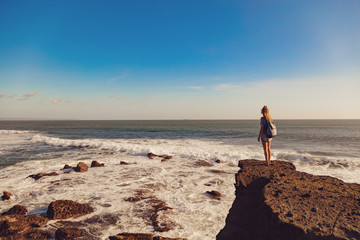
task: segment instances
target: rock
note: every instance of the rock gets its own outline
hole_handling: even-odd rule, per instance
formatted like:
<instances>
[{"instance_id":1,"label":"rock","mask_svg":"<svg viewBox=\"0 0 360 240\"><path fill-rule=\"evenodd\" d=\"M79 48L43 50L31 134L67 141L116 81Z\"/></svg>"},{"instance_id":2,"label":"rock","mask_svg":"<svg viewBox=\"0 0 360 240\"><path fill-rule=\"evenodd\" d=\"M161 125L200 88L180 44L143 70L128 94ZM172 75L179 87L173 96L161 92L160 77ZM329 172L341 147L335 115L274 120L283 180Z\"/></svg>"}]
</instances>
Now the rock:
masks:
<instances>
[{"instance_id":1,"label":"rock","mask_svg":"<svg viewBox=\"0 0 360 240\"><path fill-rule=\"evenodd\" d=\"M26 239L41 240L53 239L52 236L52 234L48 232L36 229L29 232L30 233L25 234L25 237Z\"/></svg>"},{"instance_id":2,"label":"rock","mask_svg":"<svg viewBox=\"0 0 360 240\"><path fill-rule=\"evenodd\" d=\"M124 162L126 161L122 161L121 160L120 165L129 165L131 163Z\"/></svg>"},{"instance_id":3,"label":"rock","mask_svg":"<svg viewBox=\"0 0 360 240\"><path fill-rule=\"evenodd\" d=\"M62 170L69 169L73 169L75 168L67 164L65 164L64 168Z\"/></svg>"},{"instance_id":4,"label":"rock","mask_svg":"<svg viewBox=\"0 0 360 240\"><path fill-rule=\"evenodd\" d=\"M74 169L76 172L84 172L88 171L88 167L85 163L81 162L80 161Z\"/></svg>"},{"instance_id":5,"label":"rock","mask_svg":"<svg viewBox=\"0 0 360 240\"><path fill-rule=\"evenodd\" d=\"M100 165L100 163L96 161L92 161L91 166L92 167L104 167L104 163L101 163Z\"/></svg>"},{"instance_id":6,"label":"rock","mask_svg":"<svg viewBox=\"0 0 360 240\"><path fill-rule=\"evenodd\" d=\"M54 202L51 202L49 206L47 211L47 215L49 219L62 219L73 218L85 215L94 212L94 209L88 204L82 204L69 200L58 200Z\"/></svg>"},{"instance_id":7,"label":"rock","mask_svg":"<svg viewBox=\"0 0 360 240\"><path fill-rule=\"evenodd\" d=\"M194 165L198 167L209 167L213 166L213 164L204 160L199 160L195 162L194 161Z\"/></svg>"},{"instance_id":8,"label":"rock","mask_svg":"<svg viewBox=\"0 0 360 240\"><path fill-rule=\"evenodd\" d=\"M172 156L168 155L161 155L157 156L160 157L166 160L172 159Z\"/></svg>"},{"instance_id":9,"label":"rock","mask_svg":"<svg viewBox=\"0 0 360 240\"><path fill-rule=\"evenodd\" d=\"M76 228L59 228L55 233L55 239L58 240L63 240L72 239L83 236L84 231L82 229Z\"/></svg>"},{"instance_id":10,"label":"rock","mask_svg":"<svg viewBox=\"0 0 360 240\"><path fill-rule=\"evenodd\" d=\"M211 170L210 171L210 172L217 173L228 173L222 170L219 170L213 169Z\"/></svg>"},{"instance_id":11,"label":"rock","mask_svg":"<svg viewBox=\"0 0 360 240\"><path fill-rule=\"evenodd\" d=\"M6 191L4 191L3 194L2 199L3 201L8 200L9 200L12 195L12 194Z\"/></svg>"},{"instance_id":12,"label":"rock","mask_svg":"<svg viewBox=\"0 0 360 240\"><path fill-rule=\"evenodd\" d=\"M221 160L218 159L214 162L218 163L221 163Z\"/></svg>"},{"instance_id":13,"label":"rock","mask_svg":"<svg viewBox=\"0 0 360 240\"><path fill-rule=\"evenodd\" d=\"M221 194L217 191L211 190L213 191L207 191L206 193L212 197L217 199L220 200Z\"/></svg>"},{"instance_id":14,"label":"rock","mask_svg":"<svg viewBox=\"0 0 360 240\"><path fill-rule=\"evenodd\" d=\"M236 198L228 214L225 227L217 234L217 239L225 240L250 239L292 239L296 240L305 239L360 239L360 184L346 183L338 179L327 176L318 176L296 171L295 166L289 162L281 161L274 161L267 167L264 161L252 160L240 160L239 164L240 170L236 176Z\"/></svg>"},{"instance_id":15,"label":"rock","mask_svg":"<svg viewBox=\"0 0 360 240\"><path fill-rule=\"evenodd\" d=\"M16 205L14 206L6 212L1 215L26 215L28 211L28 209L24 206L20 205Z\"/></svg>"},{"instance_id":16,"label":"rock","mask_svg":"<svg viewBox=\"0 0 360 240\"><path fill-rule=\"evenodd\" d=\"M48 173L40 173L32 175L27 176L30 177L36 180L37 180L45 176L55 176L59 175L59 174L55 172L52 172Z\"/></svg>"},{"instance_id":17,"label":"rock","mask_svg":"<svg viewBox=\"0 0 360 240\"><path fill-rule=\"evenodd\" d=\"M112 240L188 240L184 238L170 238L158 236L154 236L153 234L143 233L121 233L114 236L110 236L109 239Z\"/></svg>"},{"instance_id":18,"label":"rock","mask_svg":"<svg viewBox=\"0 0 360 240\"><path fill-rule=\"evenodd\" d=\"M153 159L153 157L159 156L151 152L150 151L147 155L147 156L149 159Z\"/></svg>"},{"instance_id":19,"label":"rock","mask_svg":"<svg viewBox=\"0 0 360 240\"><path fill-rule=\"evenodd\" d=\"M4 215L0 217L0 237L7 236L25 234L32 230L32 228L40 227L45 225L49 220L50 219L37 215ZM13 238L16 239L20 239L18 238Z\"/></svg>"}]
</instances>

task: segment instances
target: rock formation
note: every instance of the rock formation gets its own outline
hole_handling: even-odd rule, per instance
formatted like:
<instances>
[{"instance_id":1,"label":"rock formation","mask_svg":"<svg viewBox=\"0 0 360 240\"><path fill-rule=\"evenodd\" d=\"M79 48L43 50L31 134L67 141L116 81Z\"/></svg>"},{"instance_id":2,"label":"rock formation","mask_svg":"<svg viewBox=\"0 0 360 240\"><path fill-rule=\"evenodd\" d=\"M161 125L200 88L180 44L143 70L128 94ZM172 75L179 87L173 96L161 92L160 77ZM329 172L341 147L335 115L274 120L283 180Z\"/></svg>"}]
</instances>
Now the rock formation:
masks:
<instances>
[{"instance_id":1,"label":"rock formation","mask_svg":"<svg viewBox=\"0 0 360 240\"><path fill-rule=\"evenodd\" d=\"M61 240L74 239L83 236L83 230L78 228L59 228L55 233L55 240Z\"/></svg>"},{"instance_id":2,"label":"rock formation","mask_svg":"<svg viewBox=\"0 0 360 240\"><path fill-rule=\"evenodd\" d=\"M36 180L37 180L45 176L55 176L59 175L59 174L55 172L52 172L48 173L40 173L27 176L30 177Z\"/></svg>"},{"instance_id":3,"label":"rock formation","mask_svg":"<svg viewBox=\"0 0 360 240\"><path fill-rule=\"evenodd\" d=\"M326 239L360 239L360 185L347 183L335 178L327 176L318 176L296 171L294 165L288 162L274 160L268 168L264 161L252 160L240 160L239 164L240 170L236 177L236 198L226 220L226 225L217 236L217 240L234 240L243 239L266 240L275 239L279 240Z\"/></svg>"},{"instance_id":4,"label":"rock formation","mask_svg":"<svg viewBox=\"0 0 360 240\"><path fill-rule=\"evenodd\" d=\"M74 169L76 172L84 172L88 171L88 167L85 163L81 162L80 161Z\"/></svg>"},{"instance_id":5,"label":"rock formation","mask_svg":"<svg viewBox=\"0 0 360 240\"><path fill-rule=\"evenodd\" d=\"M101 164L97 161L92 161L91 166L92 167L104 167L105 166L104 163L101 163Z\"/></svg>"},{"instance_id":6,"label":"rock formation","mask_svg":"<svg viewBox=\"0 0 360 240\"><path fill-rule=\"evenodd\" d=\"M2 199L3 201L8 200L9 200L12 195L12 194L6 191L4 191L3 194Z\"/></svg>"},{"instance_id":7,"label":"rock formation","mask_svg":"<svg viewBox=\"0 0 360 240\"><path fill-rule=\"evenodd\" d=\"M141 233L121 233L115 236L110 236L109 239L112 240L186 240L188 239L182 238L170 238L158 236L154 236L153 234Z\"/></svg>"},{"instance_id":8,"label":"rock formation","mask_svg":"<svg viewBox=\"0 0 360 240\"><path fill-rule=\"evenodd\" d=\"M49 219L64 219L81 216L94 212L94 209L88 204L82 204L69 200L58 200L54 202L51 202L49 206L47 211L47 215Z\"/></svg>"}]
</instances>

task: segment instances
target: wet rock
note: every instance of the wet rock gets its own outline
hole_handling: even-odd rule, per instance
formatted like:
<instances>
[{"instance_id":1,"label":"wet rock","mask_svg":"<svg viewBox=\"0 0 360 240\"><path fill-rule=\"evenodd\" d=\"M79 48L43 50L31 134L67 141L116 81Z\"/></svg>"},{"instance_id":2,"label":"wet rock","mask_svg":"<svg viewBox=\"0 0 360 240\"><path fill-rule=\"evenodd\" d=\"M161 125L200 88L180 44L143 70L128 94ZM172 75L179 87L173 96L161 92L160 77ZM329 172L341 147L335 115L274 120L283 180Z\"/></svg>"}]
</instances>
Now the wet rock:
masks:
<instances>
[{"instance_id":1,"label":"wet rock","mask_svg":"<svg viewBox=\"0 0 360 240\"><path fill-rule=\"evenodd\" d=\"M51 219L64 219L77 217L85 215L94 212L94 209L88 204L82 204L69 200L58 200L54 202L51 202L48 208L47 212L47 216Z\"/></svg>"},{"instance_id":2,"label":"wet rock","mask_svg":"<svg viewBox=\"0 0 360 240\"><path fill-rule=\"evenodd\" d=\"M128 165L131 164L124 161L120 161L120 165Z\"/></svg>"},{"instance_id":3,"label":"wet rock","mask_svg":"<svg viewBox=\"0 0 360 240\"><path fill-rule=\"evenodd\" d=\"M150 151L147 155L147 156L149 159L153 159L153 157L155 157L159 156L151 152Z\"/></svg>"},{"instance_id":4,"label":"wet rock","mask_svg":"<svg viewBox=\"0 0 360 240\"><path fill-rule=\"evenodd\" d=\"M76 172L84 172L88 171L88 167L85 163L81 162L80 161L74 169Z\"/></svg>"},{"instance_id":5,"label":"wet rock","mask_svg":"<svg viewBox=\"0 0 360 240\"><path fill-rule=\"evenodd\" d=\"M12 194L6 191L4 191L3 194L2 199L3 201L8 200L9 200L12 195Z\"/></svg>"},{"instance_id":6,"label":"wet rock","mask_svg":"<svg viewBox=\"0 0 360 240\"><path fill-rule=\"evenodd\" d=\"M0 217L0 237L8 236L25 234L29 232L34 228L40 227L45 225L49 220L50 219L37 215L4 215ZM16 237L12 239L21 239Z\"/></svg>"},{"instance_id":7,"label":"wet rock","mask_svg":"<svg viewBox=\"0 0 360 240\"><path fill-rule=\"evenodd\" d=\"M14 206L6 212L1 215L26 215L28 211L28 209L24 206L20 205L16 205Z\"/></svg>"},{"instance_id":8,"label":"wet rock","mask_svg":"<svg viewBox=\"0 0 360 240\"><path fill-rule=\"evenodd\" d=\"M211 191L207 191L206 193L210 196L219 200L220 200L221 196L221 193L217 191L213 190Z\"/></svg>"},{"instance_id":9,"label":"wet rock","mask_svg":"<svg viewBox=\"0 0 360 240\"><path fill-rule=\"evenodd\" d=\"M37 180L45 176L55 176L59 175L59 174L55 172L52 172L48 173L40 173L27 176L30 177L36 180Z\"/></svg>"},{"instance_id":10,"label":"wet rock","mask_svg":"<svg viewBox=\"0 0 360 240\"><path fill-rule=\"evenodd\" d=\"M73 167L67 164L65 164L63 169L62 170L69 169L73 169L76 167Z\"/></svg>"},{"instance_id":11,"label":"wet rock","mask_svg":"<svg viewBox=\"0 0 360 240\"><path fill-rule=\"evenodd\" d=\"M198 167L209 167L213 166L213 164L204 160L196 160L198 161L194 162L194 165Z\"/></svg>"},{"instance_id":12,"label":"wet rock","mask_svg":"<svg viewBox=\"0 0 360 240\"><path fill-rule=\"evenodd\" d=\"M172 156L168 155L161 155L157 156L159 157L166 160L172 159Z\"/></svg>"},{"instance_id":13,"label":"wet rock","mask_svg":"<svg viewBox=\"0 0 360 240\"><path fill-rule=\"evenodd\" d=\"M52 238L52 234L48 232L41 230L36 229L31 231L30 232L25 234L25 239L40 240L54 239Z\"/></svg>"},{"instance_id":14,"label":"wet rock","mask_svg":"<svg viewBox=\"0 0 360 240\"><path fill-rule=\"evenodd\" d=\"M347 183L335 178L327 176L318 176L296 171L295 166L289 162L281 161L274 161L267 167L264 161L252 160L240 160L239 164L240 170L236 176L236 198L230 210L226 220L226 225L217 236L217 239L225 240L250 239L292 239L296 240L305 239L360 239L360 204L359 200L360 184Z\"/></svg>"},{"instance_id":15,"label":"wet rock","mask_svg":"<svg viewBox=\"0 0 360 240\"><path fill-rule=\"evenodd\" d=\"M84 232L84 230L77 228L59 228L55 233L55 239L58 240L64 240L77 238L83 236Z\"/></svg>"},{"instance_id":16,"label":"wet rock","mask_svg":"<svg viewBox=\"0 0 360 240\"><path fill-rule=\"evenodd\" d=\"M100 163L96 161L92 161L91 166L92 167L104 167L104 163L101 163L100 165Z\"/></svg>"},{"instance_id":17,"label":"wet rock","mask_svg":"<svg viewBox=\"0 0 360 240\"><path fill-rule=\"evenodd\" d=\"M215 173L228 173L222 170L219 170L213 169L211 170L210 171L210 172Z\"/></svg>"},{"instance_id":18,"label":"wet rock","mask_svg":"<svg viewBox=\"0 0 360 240\"><path fill-rule=\"evenodd\" d=\"M109 239L112 240L186 240L188 239L182 238L170 238L158 236L154 236L153 234L143 233L121 233L115 236L110 236Z\"/></svg>"},{"instance_id":19,"label":"wet rock","mask_svg":"<svg viewBox=\"0 0 360 240\"><path fill-rule=\"evenodd\" d=\"M214 162L218 163L221 163L221 160L218 159Z\"/></svg>"}]
</instances>

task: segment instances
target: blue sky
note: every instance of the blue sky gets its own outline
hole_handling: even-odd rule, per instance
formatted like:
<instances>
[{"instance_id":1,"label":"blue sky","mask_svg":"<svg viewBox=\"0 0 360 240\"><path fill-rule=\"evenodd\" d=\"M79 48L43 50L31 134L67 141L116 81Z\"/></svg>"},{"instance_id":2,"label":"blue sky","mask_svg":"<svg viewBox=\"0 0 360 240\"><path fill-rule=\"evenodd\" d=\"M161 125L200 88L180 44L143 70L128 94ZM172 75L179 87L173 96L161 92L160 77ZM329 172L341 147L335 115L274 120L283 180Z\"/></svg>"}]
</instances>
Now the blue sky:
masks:
<instances>
[{"instance_id":1,"label":"blue sky","mask_svg":"<svg viewBox=\"0 0 360 240\"><path fill-rule=\"evenodd\" d=\"M260 117L259 110L264 105L268 105L274 118L292 119L311 118L360 118L360 29L360 2L356 0L276 1L134 1L18 1L0 0L0 118L79 119L255 119Z\"/></svg>"}]
</instances>

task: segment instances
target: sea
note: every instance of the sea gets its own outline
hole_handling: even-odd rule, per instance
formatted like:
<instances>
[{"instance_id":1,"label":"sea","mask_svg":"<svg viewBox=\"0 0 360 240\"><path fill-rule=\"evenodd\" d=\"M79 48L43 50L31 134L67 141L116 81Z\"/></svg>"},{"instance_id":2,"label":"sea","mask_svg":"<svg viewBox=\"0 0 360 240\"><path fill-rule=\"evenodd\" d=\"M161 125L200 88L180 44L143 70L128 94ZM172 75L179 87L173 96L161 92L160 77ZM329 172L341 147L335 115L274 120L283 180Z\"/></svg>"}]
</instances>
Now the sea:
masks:
<instances>
[{"instance_id":1,"label":"sea","mask_svg":"<svg viewBox=\"0 0 360 240\"><path fill-rule=\"evenodd\" d=\"M239 170L238 161L242 159L255 159L264 160L262 144L257 141L260 125L259 120L165 120L143 121L0 121L0 192L7 191L13 194L11 201L0 201L0 212L4 212L16 204L25 205L31 214L45 215L49 203L56 200L71 200L83 203L89 203L95 208L94 212L88 215L63 221L51 220L47 226L51 230L64 226L76 226L86 230L92 239L104 239L122 232L149 233L165 237L179 237L191 240L205 240L216 239L216 236L225 225L226 218L235 198L235 175ZM326 175L338 178L346 182L360 183L360 120L276 120L278 134L271 143L271 159L288 161L294 164L298 170L317 175ZM62 169L66 163L75 167L80 161L90 166L92 161L104 163L105 167L91 168L85 173L72 172L66 175ZM36 180L27 176L41 172L58 172L58 176L49 176ZM160 157L147 158L149 152L161 155L171 155L171 159L164 160ZM217 191L222 194L220 198L213 198L207 191ZM159 230L154 224L154 219L161 225L168 225L167 229ZM140 193L144 197L137 201L128 201L132 197L139 196ZM167 206L159 210L155 205L161 203Z\"/></svg>"}]
</instances>

